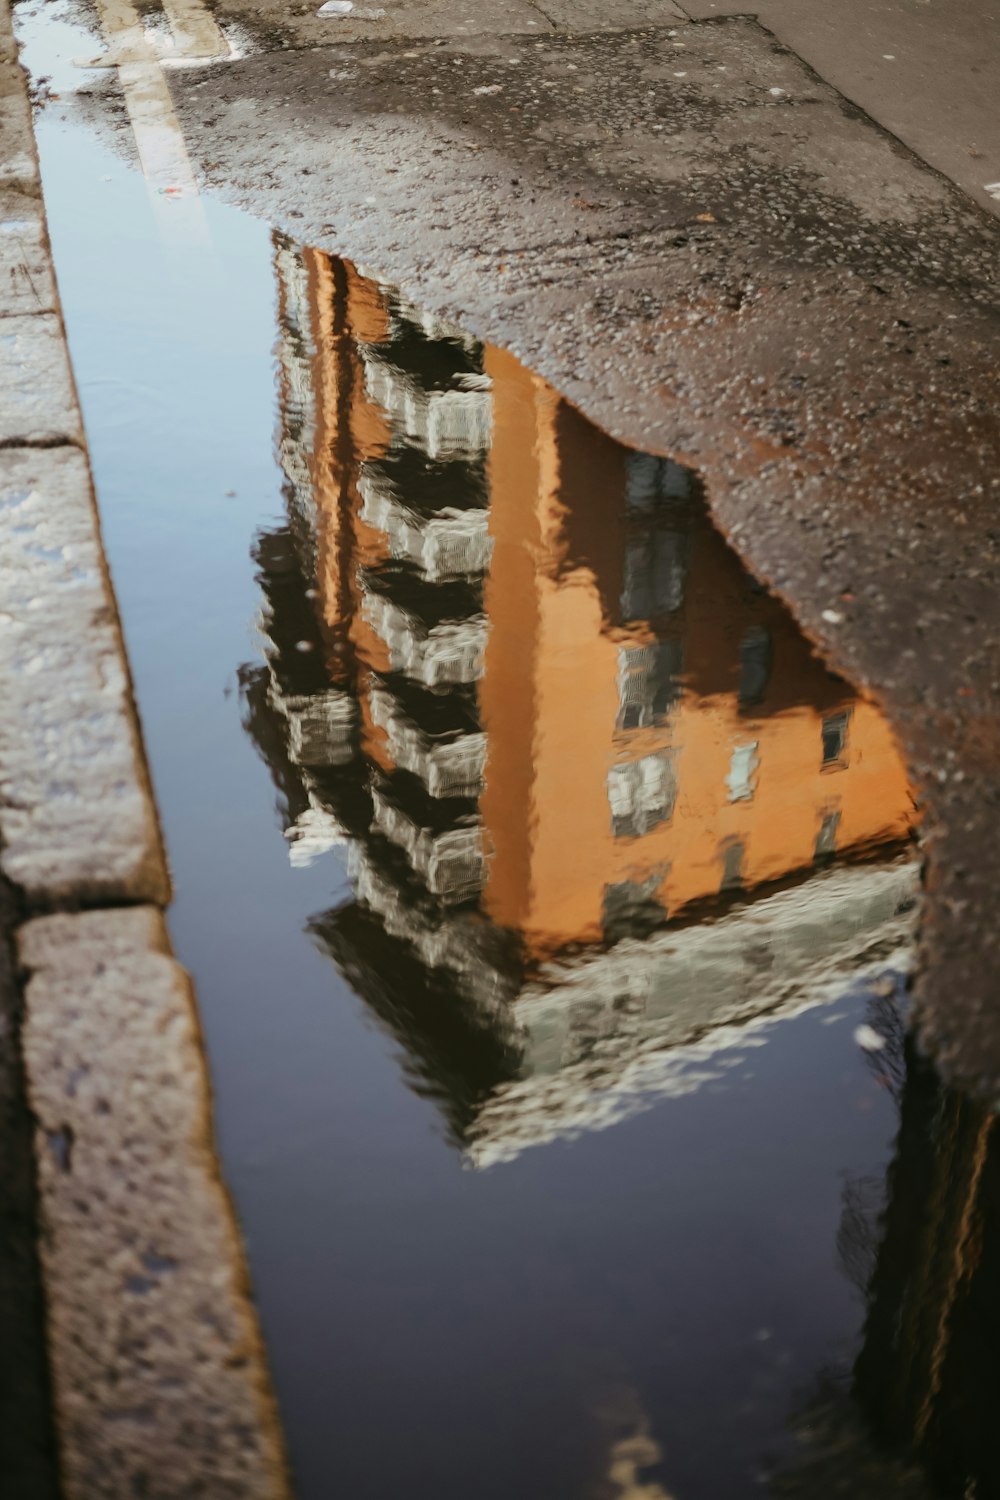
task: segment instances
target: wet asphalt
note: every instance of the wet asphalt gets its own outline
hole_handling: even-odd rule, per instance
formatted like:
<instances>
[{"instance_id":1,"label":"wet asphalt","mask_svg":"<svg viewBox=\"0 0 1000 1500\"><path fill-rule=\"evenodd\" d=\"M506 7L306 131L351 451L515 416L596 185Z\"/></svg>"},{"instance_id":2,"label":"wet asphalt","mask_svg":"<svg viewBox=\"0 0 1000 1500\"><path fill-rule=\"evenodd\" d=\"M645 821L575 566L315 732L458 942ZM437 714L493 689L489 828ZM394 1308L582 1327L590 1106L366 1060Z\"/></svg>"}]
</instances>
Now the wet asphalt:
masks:
<instances>
[{"instance_id":1,"label":"wet asphalt","mask_svg":"<svg viewBox=\"0 0 1000 1500\"><path fill-rule=\"evenodd\" d=\"M193 162L206 187L310 242L370 267L424 306L513 351L620 441L674 457L701 473L715 520L752 571L781 595L830 665L873 693L895 725L922 802L927 897L914 999L920 1040L951 1079L1000 1099L1000 1022L993 1011L1000 964L996 924L1000 647L998 592L1000 224L844 98L750 18L540 35L519 11L503 34L466 24L444 36L406 35L406 15L352 25L345 44L320 46L315 17L261 6L237 12L248 55L227 64L171 70L172 97ZM128 154L131 136L113 72L67 106Z\"/></svg>"}]
</instances>

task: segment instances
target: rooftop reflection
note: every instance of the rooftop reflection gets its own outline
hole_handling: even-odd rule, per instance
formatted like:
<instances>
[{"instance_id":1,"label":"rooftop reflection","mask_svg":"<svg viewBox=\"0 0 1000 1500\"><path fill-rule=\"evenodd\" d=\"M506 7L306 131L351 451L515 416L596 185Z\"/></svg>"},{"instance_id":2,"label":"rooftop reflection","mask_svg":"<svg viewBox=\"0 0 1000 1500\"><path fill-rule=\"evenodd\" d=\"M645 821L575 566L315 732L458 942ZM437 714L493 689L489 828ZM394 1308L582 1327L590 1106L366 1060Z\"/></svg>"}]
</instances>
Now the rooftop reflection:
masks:
<instances>
[{"instance_id":1,"label":"rooftop reflection","mask_svg":"<svg viewBox=\"0 0 1000 1500\"><path fill-rule=\"evenodd\" d=\"M837 997L857 979L907 968L917 875L907 847L916 816L905 770L889 728L873 703L823 667L781 603L756 585L712 526L695 476L668 460L623 449L509 355L428 317L350 265L276 236L281 396L279 450L287 480L288 526L258 539L268 666L245 672L247 722L281 790L291 858L298 863L340 844L348 846L354 898L313 921L314 933L367 1002L403 1041L415 1086L433 1091L470 1162L485 1166L551 1137L612 1123L647 1100L719 1076L727 1046L793 1010Z\"/></svg>"}]
</instances>

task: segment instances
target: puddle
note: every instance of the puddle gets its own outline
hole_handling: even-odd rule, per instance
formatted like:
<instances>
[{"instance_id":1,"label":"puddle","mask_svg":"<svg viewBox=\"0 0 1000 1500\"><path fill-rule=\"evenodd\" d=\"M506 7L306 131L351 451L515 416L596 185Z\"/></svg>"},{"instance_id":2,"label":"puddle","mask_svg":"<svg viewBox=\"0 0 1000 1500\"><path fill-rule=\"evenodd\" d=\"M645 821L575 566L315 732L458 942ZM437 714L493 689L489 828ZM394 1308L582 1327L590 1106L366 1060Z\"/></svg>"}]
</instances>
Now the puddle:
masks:
<instances>
[{"instance_id":1,"label":"puddle","mask_svg":"<svg viewBox=\"0 0 1000 1500\"><path fill-rule=\"evenodd\" d=\"M176 884L171 933L197 987L215 1090L222 1166L241 1218L300 1498L325 1500L333 1488L364 1496L733 1500L748 1496L993 1494L990 1258L997 1191L991 1124L920 1069L906 1047L901 1013L916 918L912 796L891 734L874 705L819 664L782 605L756 586L710 524L695 475L610 441L511 356L428 318L378 281L208 200L169 245L140 179L47 107L38 126L53 240L113 570Z\"/></svg>"},{"instance_id":2,"label":"puddle","mask_svg":"<svg viewBox=\"0 0 1000 1500\"><path fill-rule=\"evenodd\" d=\"M783 606L755 584L711 525L696 476L666 459L628 451L600 432L513 357L435 321L351 266L278 238L280 453L288 523L261 536L254 551L265 598L266 665L243 672L247 727L273 771L293 864L344 849L353 898L310 922L314 938L406 1049L407 1069L438 1102L466 1161L480 1167L514 1158L524 1148L616 1123L652 1100L720 1081L781 1017L907 970L918 873L908 844L915 813L903 763L878 709L822 667ZM463 1048L476 1058L473 1091L460 1065Z\"/></svg>"}]
</instances>

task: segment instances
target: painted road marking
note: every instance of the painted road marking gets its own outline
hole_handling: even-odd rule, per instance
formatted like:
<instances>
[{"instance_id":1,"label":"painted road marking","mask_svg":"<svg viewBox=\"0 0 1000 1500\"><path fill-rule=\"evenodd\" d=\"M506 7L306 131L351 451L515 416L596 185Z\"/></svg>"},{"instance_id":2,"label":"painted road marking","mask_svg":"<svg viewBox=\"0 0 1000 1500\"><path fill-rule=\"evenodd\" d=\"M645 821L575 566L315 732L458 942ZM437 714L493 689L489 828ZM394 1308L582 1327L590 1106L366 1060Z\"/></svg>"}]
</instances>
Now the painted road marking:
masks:
<instances>
[{"instance_id":1,"label":"painted road marking","mask_svg":"<svg viewBox=\"0 0 1000 1500\"><path fill-rule=\"evenodd\" d=\"M180 231L185 239L208 240L207 227L200 204L199 189L163 69L165 58L155 49L131 0L95 0L108 53L100 61L117 69L140 164L163 230L172 238ZM163 0L175 45L168 60L191 62L229 57L233 54L220 28L199 0ZM177 199L188 201L184 212L178 212Z\"/></svg>"},{"instance_id":2,"label":"painted road marking","mask_svg":"<svg viewBox=\"0 0 1000 1500\"><path fill-rule=\"evenodd\" d=\"M118 72L143 174L151 190L165 196L197 197L199 189L186 148L185 141L159 60L121 62Z\"/></svg>"},{"instance_id":3,"label":"painted road marking","mask_svg":"<svg viewBox=\"0 0 1000 1500\"><path fill-rule=\"evenodd\" d=\"M169 20L176 44L176 56L185 60L229 58L232 54L231 48L214 17L199 0L162 0L163 8Z\"/></svg>"}]
</instances>

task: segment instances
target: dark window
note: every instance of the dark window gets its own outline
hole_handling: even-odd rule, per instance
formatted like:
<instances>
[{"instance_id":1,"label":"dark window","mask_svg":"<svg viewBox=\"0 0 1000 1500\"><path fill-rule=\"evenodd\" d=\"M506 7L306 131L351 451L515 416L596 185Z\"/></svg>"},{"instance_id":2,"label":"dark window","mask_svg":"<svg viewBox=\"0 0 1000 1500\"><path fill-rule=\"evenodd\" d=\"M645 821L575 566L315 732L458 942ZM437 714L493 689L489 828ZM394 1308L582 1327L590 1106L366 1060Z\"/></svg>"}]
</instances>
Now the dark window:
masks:
<instances>
[{"instance_id":1,"label":"dark window","mask_svg":"<svg viewBox=\"0 0 1000 1500\"><path fill-rule=\"evenodd\" d=\"M662 926L666 919L667 913L659 897L659 891L666 873L665 867L655 872L644 881L626 881L605 887L603 906L603 926L606 940L616 942L625 937L645 937Z\"/></svg>"},{"instance_id":2,"label":"dark window","mask_svg":"<svg viewBox=\"0 0 1000 1500\"><path fill-rule=\"evenodd\" d=\"M654 619L673 612L683 604L687 564L688 540L684 533L648 522L630 532L626 549L624 585L622 595L622 614L625 621Z\"/></svg>"},{"instance_id":3,"label":"dark window","mask_svg":"<svg viewBox=\"0 0 1000 1500\"><path fill-rule=\"evenodd\" d=\"M721 891L739 889L743 883L743 864L745 852L745 845L740 841L734 841L725 846L722 851L723 869L721 884Z\"/></svg>"},{"instance_id":4,"label":"dark window","mask_svg":"<svg viewBox=\"0 0 1000 1500\"><path fill-rule=\"evenodd\" d=\"M626 494L627 509L632 513L652 512L667 502L688 500L691 494L691 472L669 459L643 453L634 453L629 456L627 467Z\"/></svg>"},{"instance_id":5,"label":"dark window","mask_svg":"<svg viewBox=\"0 0 1000 1500\"><path fill-rule=\"evenodd\" d=\"M822 767L843 766L846 762L846 752L850 712L846 711L824 717L822 724Z\"/></svg>"},{"instance_id":6,"label":"dark window","mask_svg":"<svg viewBox=\"0 0 1000 1500\"><path fill-rule=\"evenodd\" d=\"M627 534L621 607L624 620L650 620L674 612L683 605L689 548L688 528L691 473L671 461L640 453L630 457L627 472L626 504Z\"/></svg>"},{"instance_id":7,"label":"dark window","mask_svg":"<svg viewBox=\"0 0 1000 1500\"><path fill-rule=\"evenodd\" d=\"M741 708L759 703L763 699L771 672L773 654L772 641L769 631L755 624L747 629L740 643L740 668L739 701Z\"/></svg>"},{"instance_id":8,"label":"dark window","mask_svg":"<svg viewBox=\"0 0 1000 1500\"><path fill-rule=\"evenodd\" d=\"M828 812L824 817L816 839L814 853L816 859L828 858L834 854L836 849L836 838L841 816L840 811Z\"/></svg>"}]
</instances>

